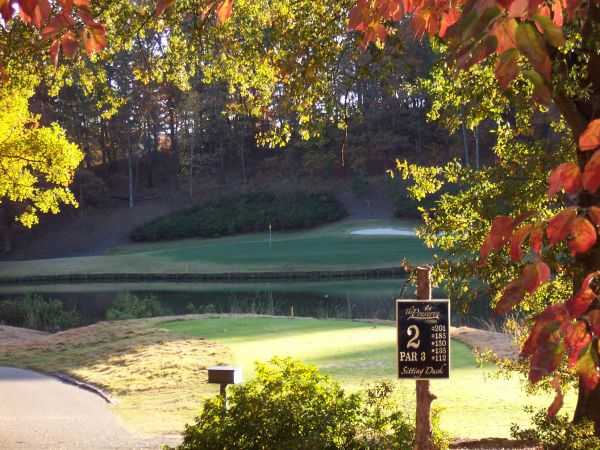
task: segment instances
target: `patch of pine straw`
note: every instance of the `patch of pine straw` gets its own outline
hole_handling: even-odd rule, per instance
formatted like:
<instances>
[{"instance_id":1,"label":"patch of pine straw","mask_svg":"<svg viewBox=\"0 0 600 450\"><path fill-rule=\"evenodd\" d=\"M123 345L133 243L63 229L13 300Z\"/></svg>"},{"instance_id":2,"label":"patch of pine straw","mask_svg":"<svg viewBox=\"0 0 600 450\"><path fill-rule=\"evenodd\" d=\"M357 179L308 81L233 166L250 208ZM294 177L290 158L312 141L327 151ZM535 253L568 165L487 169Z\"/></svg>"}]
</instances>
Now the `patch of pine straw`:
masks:
<instances>
[{"instance_id":1,"label":"patch of pine straw","mask_svg":"<svg viewBox=\"0 0 600 450\"><path fill-rule=\"evenodd\" d=\"M191 422L200 409L201 400L218 392L218 386L207 385L207 367L230 361L230 354L224 346L198 338L178 335L156 326L161 322L176 318L162 317L161 318L99 323L50 335L42 336L19 343L0 341L0 365L27 368L47 373L60 372L96 386L107 392L116 403L113 408L133 432L155 435L182 431L185 424ZM185 319L207 318L200 315L189 315Z\"/></svg>"}]
</instances>

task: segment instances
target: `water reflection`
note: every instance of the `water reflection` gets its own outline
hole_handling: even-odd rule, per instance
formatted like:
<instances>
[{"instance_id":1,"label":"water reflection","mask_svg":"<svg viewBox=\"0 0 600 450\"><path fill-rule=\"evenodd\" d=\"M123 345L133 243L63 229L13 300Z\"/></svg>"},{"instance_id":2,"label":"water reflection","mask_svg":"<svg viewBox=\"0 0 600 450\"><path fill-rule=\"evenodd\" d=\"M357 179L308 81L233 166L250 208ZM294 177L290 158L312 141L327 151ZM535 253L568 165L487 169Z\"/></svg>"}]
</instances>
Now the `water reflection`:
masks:
<instances>
[{"instance_id":1,"label":"water reflection","mask_svg":"<svg viewBox=\"0 0 600 450\"><path fill-rule=\"evenodd\" d=\"M85 323L93 323L105 319L107 310L119 296L128 294L142 298L152 296L158 300L165 311L174 314L185 314L193 312L222 313L243 313L302 316L321 318L372 319L395 320L394 302L395 298L414 298L414 286L401 279L388 280L359 280L315 282L233 283L115 283L12 286L0 286L0 300L24 298L25 295L35 293L47 298L60 299L68 309L76 309ZM475 313L476 317L485 319L490 312L480 307ZM443 291L434 291L434 298L443 298ZM469 322L469 317L456 318L461 323Z\"/></svg>"}]
</instances>

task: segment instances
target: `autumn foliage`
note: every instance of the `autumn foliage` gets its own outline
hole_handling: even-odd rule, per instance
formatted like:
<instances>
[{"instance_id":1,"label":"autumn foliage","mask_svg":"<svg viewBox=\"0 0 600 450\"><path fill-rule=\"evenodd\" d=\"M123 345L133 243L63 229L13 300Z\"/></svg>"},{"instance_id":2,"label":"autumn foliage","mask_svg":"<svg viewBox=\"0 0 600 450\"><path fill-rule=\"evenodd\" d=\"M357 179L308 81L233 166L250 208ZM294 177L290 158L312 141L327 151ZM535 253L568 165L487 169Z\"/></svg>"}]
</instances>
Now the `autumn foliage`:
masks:
<instances>
[{"instance_id":1,"label":"autumn foliage","mask_svg":"<svg viewBox=\"0 0 600 450\"><path fill-rule=\"evenodd\" d=\"M58 0L55 6L48 0L0 0L0 12L5 23L9 22L17 15L23 22L36 28L40 33L42 40L49 42L51 58L56 65L61 54L67 57L73 57L82 46L89 55L99 52L106 46L106 31L104 25L95 20L91 7L90 0Z\"/></svg>"},{"instance_id":2,"label":"autumn foliage","mask_svg":"<svg viewBox=\"0 0 600 450\"><path fill-rule=\"evenodd\" d=\"M102 51L107 45L107 35L105 26L95 17L92 8L91 0L58 0L54 2L47 0L0 0L0 13L5 25L17 17L23 22L38 30L41 40L49 44L49 51L52 62L57 65L61 55L68 58L74 57L82 48L88 56ZM199 15L205 17L214 12L219 24L228 20L233 10L233 0L223 0L219 1L209 1L200 7ZM175 0L158 0L154 12L155 17L163 14L174 5Z\"/></svg>"},{"instance_id":3,"label":"autumn foliage","mask_svg":"<svg viewBox=\"0 0 600 450\"><path fill-rule=\"evenodd\" d=\"M564 102L562 97L558 99L553 81L556 56L566 41L564 31L569 26L576 28L583 34L597 18L598 1L572 0L357 0L349 19L349 29L362 33L362 45L384 40L393 30L392 23L400 20L409 21L417 38L427 35L440 39L447 45L448 53L458 67L467 68L488 58L495 58L495 72L499 85L506 90L520 74L532 83L534 100L544 104ZM519 276L505 287L496 306L497 313L506 313L519 304L526 295L534 293L553 278L554 262L544 260L545 250L563 245L573 259L573 267L586 268L580 262L597 246L600 209L591 200L600 188L600 118L596 107L581 128L571 125L578 148L577 162L564 162L550 172L548 180L548 194L551 199L564 191L569 206L548 220L539 220L533 212L516 217L500 216L495 218L480 251L480 264L485 264L491 253L508 249L512 261L522 265ZM590 392L600 385L598 338L600 334L600 311L593 307L598 296L593 286L600 273L593 271L582 276L583 281L573 296L561 303L551 305L538 316L521 353L530 363L529 378L533 384L554 373L566 356L568 366L579 376L581 385ZM549 415L555 415L562 405L561 381L556 374L551 382L558 394L549 409Z\"/></svg>"}]
</instances>

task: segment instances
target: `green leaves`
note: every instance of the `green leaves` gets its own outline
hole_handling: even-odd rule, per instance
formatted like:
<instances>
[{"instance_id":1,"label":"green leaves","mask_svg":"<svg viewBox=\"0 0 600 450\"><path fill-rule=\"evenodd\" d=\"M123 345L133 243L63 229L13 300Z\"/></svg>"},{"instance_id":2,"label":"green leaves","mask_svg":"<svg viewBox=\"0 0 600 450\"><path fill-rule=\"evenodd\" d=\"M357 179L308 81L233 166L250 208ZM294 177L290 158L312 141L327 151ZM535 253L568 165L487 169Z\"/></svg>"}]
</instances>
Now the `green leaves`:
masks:
<instances>
[{"instance_id":1,"label":"green leaves","mask_svg":"<svg viewBox=\"0 0 600 450\"><path fill-rule=\"evenodd\" d=\"M526 22L522 22L517 26L516 35L517 47L527 58L537 73L539 73L545 81L550 81L552 66L544 40L532 24Z\"/></svg>"},{"instance_id":2,"label":"green leaves","mask_svg":"<svg viewBox=\"0 0 600 450\"><path fill-rule=\"evenodd\" d=\"M597 341L593 341L586 346L580 355L575 367L577 373L581 378L585 387L588 391L593 390L598 384L600 380L600 373L598 369L598 354Z\"/></svg>"},{"instance_id":3,"label":"green leaves","mask_svg":"<svg viewBox=\"0 0 600 450\"><path fill-rule=\"evenodd\" d=\"M538 26L542 29L544 37L549 44L556 48L562 47L565 42L565 38L561 27L555 25L550 17L538 14L533 16L533 18Z\"/></svg>"},{"instance_id":4,"label":"green leaves","mask_svg":"<svg viewBox=\"0 0 600 450\"><path fill-rule=\"evenodd\" d=\"M3 174L0 178L0 199L9 199L20 202L24 206L21 213L16 218L24 227L30 227L39 222L39 213L58 212L61 205L78 205L69 187L76 169L83 158L83 154L77 146L68 140L64 131L56 125L45 127L39 125L36 117L28 112L29 98L33 95L33 88L28 89L21 87L15 88L6 83L0 91L0 135L5 137L0 141L0 151Z\"/></svg>"}]
</instances>

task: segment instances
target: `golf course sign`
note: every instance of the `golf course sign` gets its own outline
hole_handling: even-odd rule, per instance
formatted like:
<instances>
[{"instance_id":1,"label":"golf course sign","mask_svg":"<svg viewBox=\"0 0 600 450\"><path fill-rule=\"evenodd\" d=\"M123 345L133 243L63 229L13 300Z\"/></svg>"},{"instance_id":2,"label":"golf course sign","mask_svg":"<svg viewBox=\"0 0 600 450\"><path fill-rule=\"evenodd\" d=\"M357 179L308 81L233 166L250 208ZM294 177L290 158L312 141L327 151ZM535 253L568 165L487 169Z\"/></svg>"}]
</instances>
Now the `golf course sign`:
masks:
<instances>
[{"instance_id":1,"label":"golf course sign","mask_svg":"<svg viewBox=\"0 0 600 450\"><path fill-rule=\"evenodd\" d=\"M448 300L396 300L398 379L440 379L449 378L450 372L450 354L449 337L450 309Z\"/></svg>"}]
</instances>

